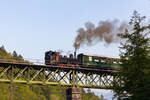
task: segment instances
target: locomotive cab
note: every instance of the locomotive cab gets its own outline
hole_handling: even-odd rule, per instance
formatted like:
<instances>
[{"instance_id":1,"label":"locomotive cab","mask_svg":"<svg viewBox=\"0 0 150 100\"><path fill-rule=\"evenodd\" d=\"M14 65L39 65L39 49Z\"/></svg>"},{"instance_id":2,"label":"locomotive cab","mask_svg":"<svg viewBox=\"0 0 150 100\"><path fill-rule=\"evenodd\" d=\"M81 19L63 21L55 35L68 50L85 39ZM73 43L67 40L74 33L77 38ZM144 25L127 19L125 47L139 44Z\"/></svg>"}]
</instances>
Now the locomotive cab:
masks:
<instances>
[{"instance_id":1,"label":"locomotive cab","mask_svg":"<svg viewBox=\"0 0 150 100\"><path fill-rule=\"evenodd\" d=\"M51 63L55 62L59 60L59 52L48 51L46 52L45 53L45 64L48 65L53 64Z\"/></svg>"}]
</instances>

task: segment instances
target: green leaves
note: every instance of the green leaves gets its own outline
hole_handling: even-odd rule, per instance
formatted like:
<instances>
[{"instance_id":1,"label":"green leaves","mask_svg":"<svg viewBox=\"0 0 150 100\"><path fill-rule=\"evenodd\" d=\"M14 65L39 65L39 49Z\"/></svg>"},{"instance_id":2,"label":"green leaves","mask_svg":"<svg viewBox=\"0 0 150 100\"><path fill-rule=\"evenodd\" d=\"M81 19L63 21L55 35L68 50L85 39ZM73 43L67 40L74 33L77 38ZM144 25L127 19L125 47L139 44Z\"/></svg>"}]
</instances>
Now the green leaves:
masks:
<instances>
[{"instance_id":1,"label":"green leaves","mask_svg":"<svg viewBox=\"0 0 150 100\"><path fill-rule=\"evenodd\" d=\"M132 31L128 29L126 29L125 33L120 35L121 39L125 40L125 42L121 43L120 51L120 56L122 64L121 63L122 69L118 75L117 74L119 81L120 82L114 81L113 86L114 84L114 91L118 97L119 98L121 99L126 98L123 100L149 100L150 98L150 97L146 99L143 99L143 95L145 98L149 93L146 91L145 90L146 88L149 92L150 90L150 67L150 46L149 44L150 40L147 35L148 35L147 31L150 29L150 25L142 26L142 23L146 17L144 16L139 16L141 15L136 12L138 11L134 11L133 15L129 23L130 26L133 27ZM142 93L142 94L139 93L143 92Z\"/></svg>"}]
</instances>

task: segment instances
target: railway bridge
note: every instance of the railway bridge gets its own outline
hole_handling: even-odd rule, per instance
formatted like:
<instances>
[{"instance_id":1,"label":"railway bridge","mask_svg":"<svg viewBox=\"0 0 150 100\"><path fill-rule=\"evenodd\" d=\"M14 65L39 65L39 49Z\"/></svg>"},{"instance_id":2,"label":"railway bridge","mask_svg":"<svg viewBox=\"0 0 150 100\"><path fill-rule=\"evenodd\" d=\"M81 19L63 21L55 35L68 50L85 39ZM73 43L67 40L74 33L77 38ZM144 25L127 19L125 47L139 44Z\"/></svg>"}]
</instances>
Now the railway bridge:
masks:
<instances>
[{"instance_id":1,"label":"railway bridge","mask_svg":"<svg viewBox=\"0 0 150 100\"><path fill-rule=\"evenodd\" d=\"M19 62L5 61L0 60L0 82L3 83L12 83L29 84L48 85L59 86L68 87L66 94L71 96L66 99L69 100L81 100L82 96L82 92L81 88L89 88L108 89L112 89L112 83L115 78L114 73L117 71L115 70L105 70L86 68L82 68L70 65L67 65L63 67L56 65L40 65L23 63Z\"/></svg>"}]
</instances>

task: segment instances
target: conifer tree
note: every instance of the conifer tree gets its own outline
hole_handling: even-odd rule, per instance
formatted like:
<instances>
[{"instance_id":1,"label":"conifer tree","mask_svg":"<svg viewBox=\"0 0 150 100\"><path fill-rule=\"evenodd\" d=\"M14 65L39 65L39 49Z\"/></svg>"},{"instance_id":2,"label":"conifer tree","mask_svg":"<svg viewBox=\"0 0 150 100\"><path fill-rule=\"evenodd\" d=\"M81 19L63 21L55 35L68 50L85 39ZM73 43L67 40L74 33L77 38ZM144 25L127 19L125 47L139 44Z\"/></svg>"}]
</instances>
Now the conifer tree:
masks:
<instances>
[{"instance_id":1,"label":"conifer tree","mask_svg":"<svg viewBox=\"0 0 150 100\"><path fill-rule=\"evenodd\" d=\"M24 60L22 56L23 55L18 55L18 61L24 61Z\"/></svg>"},{"instance_id":2,"label":"conifer tree","mask_svg":"<svg viewBox=\"0 0 150 100\"><path fill-rule=\"evenodd\" d=\"M12 55L15 60L18 60L18 55L16 51L13 51Z\"/></svg>"},{"instance_id":3,"label":"conifer tree","mask_svg":"<svg viewBox=\"0 0 150 100\"><path fill-rule=\"evenodd\" d=\"M0 48L0 50L4 52L5 54L6 52L4 45L3 44Z\"/></svg>"},{"instance_id":4,"label":"conifer tree","mask_svg":"<svg viewBox=\"0 0 150 100\"><path fill-rule=\"evenodd\" d=\"M115 95L116 96L118 97L118 100L150 100L150 58L150 43L149 45L150 40L149 36L149 32L148 32L150 28L149 25L145 26L142 26L142 22L144 21L145 17L141 17L135 10L129 24L131 27L129 28L133 28L131 32L129 29L126 29L125 33L118 35L125 41L121 43L121 47L120 48L121 52L120 56L121 60L121 64L120 66L122 67L121 71L117 74L117 78L114 80L113 84Z\"/></svg>"}]
</instances>

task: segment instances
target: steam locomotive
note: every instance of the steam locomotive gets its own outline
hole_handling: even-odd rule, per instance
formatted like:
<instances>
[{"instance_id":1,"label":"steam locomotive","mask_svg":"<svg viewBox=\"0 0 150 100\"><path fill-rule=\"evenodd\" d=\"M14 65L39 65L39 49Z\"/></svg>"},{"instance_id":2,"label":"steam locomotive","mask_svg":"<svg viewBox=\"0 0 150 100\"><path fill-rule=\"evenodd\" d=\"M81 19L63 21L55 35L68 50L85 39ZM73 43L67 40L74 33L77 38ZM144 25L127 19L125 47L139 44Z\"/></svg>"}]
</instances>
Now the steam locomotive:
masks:
<instances>
[{"instance_id":1,"label":"steam locomotive","mask_svg":"<svg viewBox=\"0 0 150 100\"><path fill-rule=\"evenodd\" d=\"M46 53L45 51L45 64L48 65L58 65L64 67L62 66L69 65L75 65L77 67L84 67L100 69L119 69L120 67L119 62L121 61L117 58L113 58L100 56L90 55L85 54L81 53L76 56L76 52L74 52L74 55L72 54L69 55L69 57L61 55L60 52L51 51L47 51Z\"/></svg>"}]
</instances>

